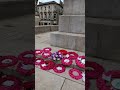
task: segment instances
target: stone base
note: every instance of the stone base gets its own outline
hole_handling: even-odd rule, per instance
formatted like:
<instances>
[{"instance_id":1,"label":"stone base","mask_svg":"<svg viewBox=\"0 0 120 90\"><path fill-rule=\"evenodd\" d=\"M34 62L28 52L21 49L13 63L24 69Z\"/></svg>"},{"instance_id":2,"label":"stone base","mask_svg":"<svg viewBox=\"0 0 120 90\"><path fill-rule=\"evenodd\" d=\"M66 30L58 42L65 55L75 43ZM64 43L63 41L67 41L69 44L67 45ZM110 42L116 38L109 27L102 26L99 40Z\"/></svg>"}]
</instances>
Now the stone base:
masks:
<instances>
[{"instance_id":1,"label":"stone base","mask_svg":"<svg viewBox=\"0 0 120 90\"><path fill-rule=\"evenodd\" d=\"M83 52L85 51L85 35L83 34L75 34L71 33L57 32L52 32L50 37L51 39L50 40L50 44L53 46L55 46L68 49L75 50Z\"/></svg>"},{"instance_id":2,"label":"stone base","mask_svg":"<svg viewBox=\"0 0 120 90\"><path fill-rule=\"evenodd\" d=\"M61 17L60 15L59 24L59 30L60 32L73 33L80 34L85 33L85 15L62 15Z\"/></svg>"}]
</instances>

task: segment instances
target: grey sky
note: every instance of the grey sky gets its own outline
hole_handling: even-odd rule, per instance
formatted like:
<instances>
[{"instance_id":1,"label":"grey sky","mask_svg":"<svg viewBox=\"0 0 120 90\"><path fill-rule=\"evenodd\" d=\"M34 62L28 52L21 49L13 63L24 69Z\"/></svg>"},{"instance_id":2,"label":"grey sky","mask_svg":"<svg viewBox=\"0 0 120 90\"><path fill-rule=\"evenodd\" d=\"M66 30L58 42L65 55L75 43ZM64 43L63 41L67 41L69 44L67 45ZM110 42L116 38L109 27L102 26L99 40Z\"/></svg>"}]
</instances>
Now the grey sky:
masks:
<instances>
[{"instance_id":1,"label":"grey sky","mask_svg":"<svg viewBox=\"0 0 120 90\"><path fill-rule=\"evenodd\" d=\"M59 3L60 0L39 0L41 2L46 2L51 1L55 1ZM64 0L61 0L62 1Z\"/></svg>"}]
</instances>

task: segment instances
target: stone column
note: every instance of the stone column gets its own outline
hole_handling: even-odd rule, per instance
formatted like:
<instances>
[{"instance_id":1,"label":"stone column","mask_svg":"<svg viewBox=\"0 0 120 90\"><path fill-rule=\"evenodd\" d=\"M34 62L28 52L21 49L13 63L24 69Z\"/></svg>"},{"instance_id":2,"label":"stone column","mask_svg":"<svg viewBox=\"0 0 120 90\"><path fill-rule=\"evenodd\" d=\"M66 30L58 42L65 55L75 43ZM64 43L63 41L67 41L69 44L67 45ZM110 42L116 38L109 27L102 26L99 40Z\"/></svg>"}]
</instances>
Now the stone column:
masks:
<instances>
[{"instance_id":1,"label":"stone column","mask_svg":"<svg viewBox=\"0 0 120 90\"><path fill-rule=\"evenodd\" d=\"M63 15L59 17L59 31L57 32L52 32L51 35L51 39L50 39L51 41L50 42L52 46L55 46L63 48L75 50L80 51L85 51L85 0L64 0L64 10Z\"/></svg>"}]
</instances>

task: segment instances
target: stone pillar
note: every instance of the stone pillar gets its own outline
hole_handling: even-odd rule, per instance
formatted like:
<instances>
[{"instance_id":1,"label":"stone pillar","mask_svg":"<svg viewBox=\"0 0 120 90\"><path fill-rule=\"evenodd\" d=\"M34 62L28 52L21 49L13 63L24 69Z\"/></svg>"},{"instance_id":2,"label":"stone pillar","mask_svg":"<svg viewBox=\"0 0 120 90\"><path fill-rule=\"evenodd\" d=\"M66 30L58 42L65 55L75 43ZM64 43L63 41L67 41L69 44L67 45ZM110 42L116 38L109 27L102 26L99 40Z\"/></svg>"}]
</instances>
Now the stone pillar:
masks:
<instances>
[{"instance_id":1,"label":"stone pillar","mask_svg":"<svg viewBox=\"0 0 120 90\"><path fill-rule=\"evenodd\" d=\"M64 0L64 9L63 16L62 14L59 18L59 31L57 32L52 32L51 35L51 39L50 39L51 41L50 42L52 46L56 46L58 47L70 49L79 51L83 51L84 53L85 49L85 0Z\"/></svg>"}]
</instances>

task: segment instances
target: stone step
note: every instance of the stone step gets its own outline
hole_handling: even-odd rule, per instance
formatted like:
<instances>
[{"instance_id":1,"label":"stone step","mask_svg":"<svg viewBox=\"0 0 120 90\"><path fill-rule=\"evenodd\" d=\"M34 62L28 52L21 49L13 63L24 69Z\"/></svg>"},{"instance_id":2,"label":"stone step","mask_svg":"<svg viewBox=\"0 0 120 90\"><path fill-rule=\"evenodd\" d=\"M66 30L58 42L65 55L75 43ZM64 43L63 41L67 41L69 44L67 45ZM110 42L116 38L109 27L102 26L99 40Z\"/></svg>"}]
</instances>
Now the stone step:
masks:
<instances>
[{"instance_id":1,"label":"stone step","mask_svg":"<svg viewBox=\"0 0 120 90\"><path fill-rule=\"evenodd\" d=\"M62 15L61 17L60 15L59 24L59 31L61 32L74 33L80 34L81 33L85 33L85 15Z\"/></svg>"},{"instance_id":2,"label":"stone step","mask_svg":"<svg viewBox=\"0 0 120 90\"><path fill-rule=\"evenodd\" d=\"M58 25L49 25L45 26L35 26L35 34L43 33L48 32L54 31L58 31Z\"/></svg>"},{"instance_id":3,"label":"stone step","mask_svg":"<svg viewBox=\"0 0 120 90\"><path fill-rule=\"evenodd\" d=\"M68 49L75 50L83 52L85 51L85 35L83 34L75 34L71 33L57 32L52 32L50 37L51 39L50 44L53 46L55 46Z\"/></svg>"}]
</instances>

